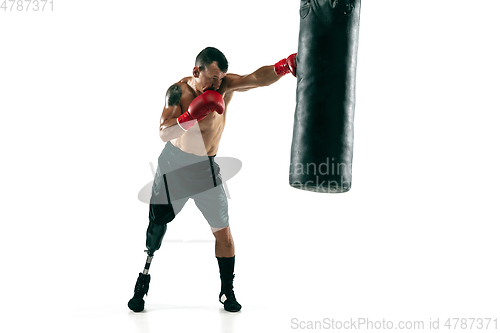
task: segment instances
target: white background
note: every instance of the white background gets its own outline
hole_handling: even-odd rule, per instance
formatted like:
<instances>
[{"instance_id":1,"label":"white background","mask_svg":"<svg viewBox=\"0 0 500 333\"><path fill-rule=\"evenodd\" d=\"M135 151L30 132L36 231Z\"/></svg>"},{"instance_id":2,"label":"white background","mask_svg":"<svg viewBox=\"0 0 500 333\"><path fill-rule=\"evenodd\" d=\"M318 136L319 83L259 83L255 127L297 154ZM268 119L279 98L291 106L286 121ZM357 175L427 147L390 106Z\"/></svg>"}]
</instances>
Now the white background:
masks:
<instances>
[{"instance_id":1,"label":"white background","mask_svg":"<svg viewBox=\"0 0 500 333\"><path fill-rule=\"evenodd\" d=\"M498 1L363 1L361 12L352 190L344 194L318 194L293 189L287 184L295 102L295 80L290 74L272 86L234 95L218 155L241 159L242 171L228 182L231 225L236 246L235 292L244 309L236 315L224 312L217 300L220 285L210 229L191 201L169 228L161 249L156 253L151 268L152 280L145 313L135 314L126 308L138 274L143 269L148 206L137 199L137 192L152 179L149 162L155 163L163 144L156 133L167 87L191 73L196 54L207 45L221 49L230 61L229 72L247 74L264 65L269 65L297 51L299 0L209 1L54 1L54 12L0 12L1 208L1 330L5 332L278 332L292 331L292 318L302 321L358 318L419 321L441 318L441 330L448 317L498 317L500 308L498 177L499 101Z\"/></svg>"}]
</instances>

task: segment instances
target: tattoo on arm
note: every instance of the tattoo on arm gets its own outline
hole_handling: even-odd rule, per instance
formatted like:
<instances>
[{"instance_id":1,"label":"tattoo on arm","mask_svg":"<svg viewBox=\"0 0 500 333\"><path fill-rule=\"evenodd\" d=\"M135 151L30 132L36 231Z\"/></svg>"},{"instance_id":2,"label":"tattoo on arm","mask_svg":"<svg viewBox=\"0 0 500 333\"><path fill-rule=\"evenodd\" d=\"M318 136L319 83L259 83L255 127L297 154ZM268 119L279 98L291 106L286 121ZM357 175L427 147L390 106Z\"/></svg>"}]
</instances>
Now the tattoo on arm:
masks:
<instances>
[{"instance_id":1,"label":"tattoo on arm","mask_svg":"<svg viewBox=\"0 0 500 333\"><path fill-rule=\"evenodd\" d=\"M177 84L173 84L167 91L166 95L166 99L168 106L177 105L179 104L182 96L182 88Z\"/></svg>"}]
</instances>

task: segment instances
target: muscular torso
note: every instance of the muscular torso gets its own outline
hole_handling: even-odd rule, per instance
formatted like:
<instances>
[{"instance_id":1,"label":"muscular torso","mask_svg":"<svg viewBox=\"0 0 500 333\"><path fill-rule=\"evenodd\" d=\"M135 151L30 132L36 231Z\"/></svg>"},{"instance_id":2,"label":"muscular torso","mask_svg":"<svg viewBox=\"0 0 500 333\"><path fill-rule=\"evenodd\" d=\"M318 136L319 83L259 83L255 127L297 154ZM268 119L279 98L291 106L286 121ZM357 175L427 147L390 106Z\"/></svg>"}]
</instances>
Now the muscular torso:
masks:
<instances>
[{"instance_id":1,"label":"muscular torso","mask_svg":"<svg viewBox=\"0 0 500 333\"><path fill-rule=\"evenodd\" d=\"M202 156L215 155L218 151L219 145L225 125L229 104L235 91L241 92L255 88L269 85L279 80L280 76L276 74L273 65L264 66L250 74L246 75L228 74L222 73L214 61L207 69L200 72L198 66L193 69L193 76L184 78L169 88L166 95L166 103L161 118L159 132L163 142L171 141L173 145L186 152ZM187 111L191 102L205 90L210 88L217 89L224 99L225 105L225 111L220 115L216 112L212 112L184 133L182 129L177 123L177 118Z\"/></svg>"},{"instance_id":2,"label":"muscular torso","mask_svg":"<svg viewBox=\"0 0 500 333\"><path fill-rule=\"evenodd\" d=\"M207 155L212 156L217 153L225 124L228 107L233 95L234 91L227 92L226 86L223 82L217 91L222 95L225 103L225 111L220 115L216 112L211 112L203 119L196 124L181 136L170 141L175 146L188 153L203 156ZM195 90L189 84L193 77L187 77L178 82L182 89L182 95L180 103L181 113L187 111L190 104L194 98L198 96Z\"/></svg>"}]
</instances>

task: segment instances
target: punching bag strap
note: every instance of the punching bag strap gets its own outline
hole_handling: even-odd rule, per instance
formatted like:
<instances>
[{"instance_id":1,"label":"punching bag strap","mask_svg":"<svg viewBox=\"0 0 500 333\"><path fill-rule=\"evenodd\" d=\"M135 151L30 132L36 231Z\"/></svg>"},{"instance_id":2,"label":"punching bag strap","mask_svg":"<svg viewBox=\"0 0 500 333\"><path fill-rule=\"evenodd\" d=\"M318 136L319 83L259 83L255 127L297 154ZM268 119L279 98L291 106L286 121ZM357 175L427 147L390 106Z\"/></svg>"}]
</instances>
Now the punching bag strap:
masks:
<instances>
[{"instance_id":1,"label":"punching bag strap","mask_svg":"<svg viewBox=\"0 0 500 333\"><path fill-rule=\"evenodd\" d=\"M353 0L330 0L332 7L336 9L340 14L347 15L351 14L351 13L355 7L355 1Z\"/></svg>"}]
</instances>

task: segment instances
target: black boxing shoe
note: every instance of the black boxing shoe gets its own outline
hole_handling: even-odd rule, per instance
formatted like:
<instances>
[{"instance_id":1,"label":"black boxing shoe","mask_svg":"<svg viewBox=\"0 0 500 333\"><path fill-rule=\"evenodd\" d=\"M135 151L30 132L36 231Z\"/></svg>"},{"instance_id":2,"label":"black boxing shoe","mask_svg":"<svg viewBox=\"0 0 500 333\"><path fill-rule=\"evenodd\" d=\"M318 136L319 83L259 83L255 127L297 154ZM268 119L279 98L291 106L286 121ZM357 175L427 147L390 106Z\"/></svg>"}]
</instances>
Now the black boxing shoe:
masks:
<instances>
[{"instance_id":1,"label":"black boxing shoe","mask_svg":"<svg viewBox=\"0 0 500 333\"><path fill-rule=\"evenodd\" d=\"M134 290L134 294L133 298L129 300L128 305L129 309L135 312L139 312L143 311L145 303L143 299L144 295L147 295L149 287L150 279L150 275L145 275L139 272L139 276L136 283Z\"/></svg>"},{"instance_id":2,"label":"black boxing shoe","mask_svg":"<svg viewBox=\"0 0 500 333\"><path fill-rule=\"evenodd\" d=\"M237 302L233 289L233 284L234 274L227 276L221 275L221 291L219 295L219 301L223 304L226 311L232 312L236 312L240 311L242 306Z\"/></svg>"}]
</instances>

